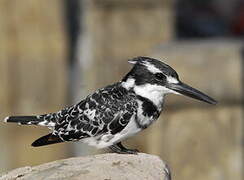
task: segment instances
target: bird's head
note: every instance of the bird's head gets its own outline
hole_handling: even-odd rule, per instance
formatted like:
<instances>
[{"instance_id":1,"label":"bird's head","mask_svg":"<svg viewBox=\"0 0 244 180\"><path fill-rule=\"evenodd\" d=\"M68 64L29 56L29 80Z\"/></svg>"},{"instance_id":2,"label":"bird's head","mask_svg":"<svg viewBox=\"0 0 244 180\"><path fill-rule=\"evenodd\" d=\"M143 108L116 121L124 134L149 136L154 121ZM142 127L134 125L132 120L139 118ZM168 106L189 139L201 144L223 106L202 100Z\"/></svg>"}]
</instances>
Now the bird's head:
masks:
<instances>
[{"instance_id":1,"label":"bird's head","mask_svg":"<svg viewBox=\"0 0 244 180\"><path fill-rule=\"evenodd\" d=\"M147 57L137 57L127 61L134 65L131 71L123 78L122 83L124 87L128 89L133 88L135 92L139 95L146 97L157 103L161 103L160 98L169 93L179 94L183 95L206 102L210 104L215 104L217 103L214 99L199 91L180 81L179 77L175 70L168 65L159 60Z\"/></svg>"}]
</instances>

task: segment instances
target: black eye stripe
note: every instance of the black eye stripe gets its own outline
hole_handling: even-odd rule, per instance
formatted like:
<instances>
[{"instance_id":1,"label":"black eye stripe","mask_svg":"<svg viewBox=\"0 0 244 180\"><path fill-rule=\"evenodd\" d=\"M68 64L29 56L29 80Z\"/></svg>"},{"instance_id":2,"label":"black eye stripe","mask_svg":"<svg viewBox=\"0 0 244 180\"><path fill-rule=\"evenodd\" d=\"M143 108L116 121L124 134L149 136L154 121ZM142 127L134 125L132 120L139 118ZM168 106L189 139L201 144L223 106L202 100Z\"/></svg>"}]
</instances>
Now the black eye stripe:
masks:
<instances>
[{"instance_id":1,"label":"black eye stripe","mask_svg":"<svg viewBox=\"0 0 244 180\"><path fill-rule=\"evenodd\" d=\"M156 73L155 75L156 79L161 80L166 78L166 76L162 73Z\"/></svg>"}]
</instances>

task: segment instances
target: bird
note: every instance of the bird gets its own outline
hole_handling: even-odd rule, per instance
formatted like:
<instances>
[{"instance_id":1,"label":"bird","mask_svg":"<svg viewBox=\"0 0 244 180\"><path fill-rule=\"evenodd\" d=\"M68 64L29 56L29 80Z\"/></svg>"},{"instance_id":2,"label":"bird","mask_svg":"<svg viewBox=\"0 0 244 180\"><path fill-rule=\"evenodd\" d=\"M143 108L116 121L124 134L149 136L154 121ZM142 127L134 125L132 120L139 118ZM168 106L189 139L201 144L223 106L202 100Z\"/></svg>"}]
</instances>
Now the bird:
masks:
<instances>
[{"instance_id":1,"label":"bird","mask_svg":"<svg viewBox=\"0 0 244 180\"><path fill-rule=\"evenodd\" d=\"M50 129L50 133L34 141L31 145L35 147L70 141L79 141L98 148L110 148L113 152L123 154L136 154L140 151L136 149L130 149L122 145L122 141L136 134L145 129L158 119L163 110L166 94L172 94L183 95L211 104L216 104L217 101L200 91L182 82L174 69L160 60L149 57L144 57L140 56L127 60L133 66L129 72L119 81L111 85L101 88L90 94L85 98L76 104L54 113L49 113L40 115L22 116L8 116L3 121L11 123L17 123L21 125L31 125L44 126Z\"/></svg>"}]
</instances>

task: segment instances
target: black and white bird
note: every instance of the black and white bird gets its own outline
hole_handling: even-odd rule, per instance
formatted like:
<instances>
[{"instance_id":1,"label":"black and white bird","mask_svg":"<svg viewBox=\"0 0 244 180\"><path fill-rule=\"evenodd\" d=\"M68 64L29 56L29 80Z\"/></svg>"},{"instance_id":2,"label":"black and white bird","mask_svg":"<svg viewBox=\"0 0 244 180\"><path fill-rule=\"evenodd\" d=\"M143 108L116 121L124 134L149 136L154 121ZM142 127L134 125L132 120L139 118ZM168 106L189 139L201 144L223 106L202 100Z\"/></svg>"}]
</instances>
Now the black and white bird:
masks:
<instances>
[{"instance_id":1,"label":"black and white bird","mask_svg":"<svg viewBox=\"0 0 244 180\"><path fill-rule=\"evenodd\" d=\"M45 126L51 129L51 133L40 138L32 143L34 147L69 141L80 141L99 148L104 148L108 147L118 153L127 153L134 154L138 150L128 149L121 144L121 141L141 131L149 126L158 119L163 109L165 95L171 93L184 95L212 104L217 104L215 100L201 92L181 82L175 70L168 65L159 60L147 57L137 57L127 61L134 66L129 73L120 81L116 83L97 90L82 100L77 104L54 113L34 116L11 116L5 118L5 122L17 123L21 125L32 125Z\"/></svg>"}]
</instances>

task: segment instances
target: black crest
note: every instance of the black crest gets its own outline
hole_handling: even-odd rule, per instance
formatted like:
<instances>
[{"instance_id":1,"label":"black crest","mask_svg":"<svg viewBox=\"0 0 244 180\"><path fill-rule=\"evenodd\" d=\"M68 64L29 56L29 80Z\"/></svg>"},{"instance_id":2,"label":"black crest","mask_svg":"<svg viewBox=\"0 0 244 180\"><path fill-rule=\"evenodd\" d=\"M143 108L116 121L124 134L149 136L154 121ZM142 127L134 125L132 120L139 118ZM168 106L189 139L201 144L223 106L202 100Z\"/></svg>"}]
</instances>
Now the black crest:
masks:
<instances>
[{"instance_id":1,"label":"black crest","mask_svg":"<svg viewBox=\"0 0 244 180\"><path fill-rule=\"evenodd\" d=\"M122 81L126 81L129 78L134 78L135 80L136 85L140 85L148 83L153 84L159 84L164 85L166 82L166 78L169 77L173 77L177 79L179 79L178 75L175 70L168 65L159 60L153 58L147 57L138 57L128 60L129 63L134 64L134 65L130 72L124 77ZM159 73L153 73L148 70L149 65L150 66L153 67L159 70Z\"/></svg>"}]
</instances>

